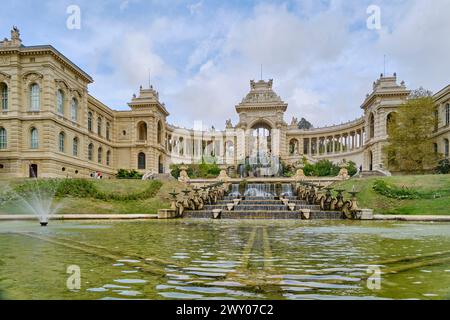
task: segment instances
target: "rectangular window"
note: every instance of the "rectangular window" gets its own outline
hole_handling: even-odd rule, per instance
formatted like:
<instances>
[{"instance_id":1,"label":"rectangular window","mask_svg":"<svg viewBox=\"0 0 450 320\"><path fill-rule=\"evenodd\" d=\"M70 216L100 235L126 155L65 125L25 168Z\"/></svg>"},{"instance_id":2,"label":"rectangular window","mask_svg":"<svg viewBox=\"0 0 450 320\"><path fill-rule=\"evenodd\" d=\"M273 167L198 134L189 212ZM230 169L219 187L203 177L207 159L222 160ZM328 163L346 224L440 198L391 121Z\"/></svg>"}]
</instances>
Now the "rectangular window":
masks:
<instances>
[{"instance_id":1,"label":"rectangular window","mask_svg":"<svg viewBox=\"0 0 450 320\"><path fill-rule=\"evenodd\" d=\"M39 111L40 109L40 89L39 85L35 84L34 83L31 87L30 98L30 110L33 111Z\"/></svg>"},{"instance_id":2,"label":"rectangular window","mask_svg":"<svg viewBox=\"0 0 450 320\"><path fill-rule=\"evenodd\" d=\"M59 136L59 151L61 152L65 152L65 136L62 132Z\"/></svg>"},{"instance_id":3,"label":"rectangular window","mask_svg":"<svg viewBox=\"0 0 450 320\"><path fill-rule=\"evenodd\" d=\"M8 109L8 89L6 85L4 84L0 84L0 93L1 103L0 101L2 111L7 111Z\"/></svg>"},{"instance_id":4,"label":"rectangular window","mask_svg":"<svg viewBox=\"0 0 450 320\"><path fill-rule=\"evenodd\" d=\"M77 157L78 155L78 139L75 138L73 141L73 156Z\"/></svg>"},{"instance_id":5,"label":"rectangular window","mask_svg":"<svg viewBox=\"0 0 450 320\"><path fill-rule=\"evenodd\" d=\"M7 147L7 133L5 129L4 128L0 128L0 149L6 149Z\"/></svg>"},{"instance_id":6,"label":"rectangular window","mask_svg":"<svg viewBox=\"0 0 450 320\"><path fill-rule=\"evenodd\" d=\"M447 104L446 107L446 126L449 126L450 124L450 104Z\"/></svg>"}]
</instances>

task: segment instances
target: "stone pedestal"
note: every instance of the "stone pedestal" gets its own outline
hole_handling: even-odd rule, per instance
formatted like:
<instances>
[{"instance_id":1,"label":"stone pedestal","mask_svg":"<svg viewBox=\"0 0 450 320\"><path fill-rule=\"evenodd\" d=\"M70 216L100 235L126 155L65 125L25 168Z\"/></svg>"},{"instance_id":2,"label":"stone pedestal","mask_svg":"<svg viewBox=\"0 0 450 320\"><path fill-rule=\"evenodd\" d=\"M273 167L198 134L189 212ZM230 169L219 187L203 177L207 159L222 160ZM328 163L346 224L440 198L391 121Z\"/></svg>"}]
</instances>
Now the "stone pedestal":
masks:
<instances>
[{"instance_id":1,"label":"stone pedestal","mask_svg":"<svg viewBox=\"0 0 450 320\"><path fill-rule=\"evenodd\" d=\"M221 209L215 209L211 212L213 212L213 219L220 219L222 211Z\"/></svg>"},{"instance_id":2,"label":"stone pedestal","mask_svg":"<svg viewBox=\"0 0 450 320\"><path fill-rule=\"evenodd\" d=\"M173 219L177 218L176 210L170 209L160 209L158 212L158 219Z\"/></svg>"},{"instance_id":3,"label":"stone pedestal","mask_svg":"<svg viewBox=\"0 0 450 320\"><path fill-rule=\"evenodd\" d=\"M362 209L360 210L361 212L361 220L373 220L374 218L373 210L371 209Z\"/></svg>"},{"instance_id":4,"label":"stone pedestal","mask_svg":"<svg viewBox=\"0 0 450 320\"><path fill-rule=\"evenodd\" d=\"M310 219L310 215L311 211L310 209L302 209L301 212L302 219L307 220L309 220Z\"/></svg>"}]
</instances>

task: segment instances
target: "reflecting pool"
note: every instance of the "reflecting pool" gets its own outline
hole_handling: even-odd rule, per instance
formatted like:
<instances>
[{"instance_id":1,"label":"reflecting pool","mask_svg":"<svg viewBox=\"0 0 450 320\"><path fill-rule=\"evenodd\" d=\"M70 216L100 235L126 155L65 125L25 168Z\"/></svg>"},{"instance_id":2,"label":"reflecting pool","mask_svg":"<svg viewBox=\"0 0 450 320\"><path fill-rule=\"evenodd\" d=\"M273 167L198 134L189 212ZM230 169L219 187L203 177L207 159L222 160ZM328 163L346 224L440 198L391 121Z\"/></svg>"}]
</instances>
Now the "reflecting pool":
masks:
<instances>
[{"instance_id":1,"label":"reflecting pool","mask_svg":"<svg viewBox=\"0 0 450 320\"><path fill-rule=\"evenodd\" d=\"M48 228L41 228L36 222L0 222L0 299L351 299L450 299L450 224L438 223L368 222L342 221L269 221L178 220L164 221L150 221L68 222L52 222ZM74 273L67 273L71 266L80 267L81 289L71 288ZM383 274L378 282L377 269Z\"/></svg>"}]
</instances>

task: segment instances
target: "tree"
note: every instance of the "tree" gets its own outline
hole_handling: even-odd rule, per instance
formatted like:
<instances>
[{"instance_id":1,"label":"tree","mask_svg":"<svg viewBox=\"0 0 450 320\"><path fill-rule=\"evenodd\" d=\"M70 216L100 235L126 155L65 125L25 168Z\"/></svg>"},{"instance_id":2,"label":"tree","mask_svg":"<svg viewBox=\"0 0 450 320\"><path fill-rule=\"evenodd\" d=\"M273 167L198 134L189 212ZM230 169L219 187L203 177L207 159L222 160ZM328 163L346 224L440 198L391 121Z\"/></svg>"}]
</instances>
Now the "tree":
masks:
<instances>
[{"instance_id":1,"label":"tree","mask_svg":"<svg viewBox=\"0 0 450 320\"><path fill-rule=\"evenodd\" d=\"M391 170L409 172L423 172L436 167L438 157L434 151L432 138L431 139L435 125L435 119L434 115L435 105L430 92L421 88L419 90L413 91L407 101L397 109L395 117L392 117L388 125L388 145L383 149L387 155L387 167Z\"/></svg>"},{"instance_id":2,"label":"tree","mask_svg":"<svg viewBox=\"0 0 450 320\"><path fill-rule=\"evenodd\" d=\"M308 130L313 128L313 125L308 121L304 118L302 118L299 122L298 127L299 129Z\"/></svg>"}]
</instances>

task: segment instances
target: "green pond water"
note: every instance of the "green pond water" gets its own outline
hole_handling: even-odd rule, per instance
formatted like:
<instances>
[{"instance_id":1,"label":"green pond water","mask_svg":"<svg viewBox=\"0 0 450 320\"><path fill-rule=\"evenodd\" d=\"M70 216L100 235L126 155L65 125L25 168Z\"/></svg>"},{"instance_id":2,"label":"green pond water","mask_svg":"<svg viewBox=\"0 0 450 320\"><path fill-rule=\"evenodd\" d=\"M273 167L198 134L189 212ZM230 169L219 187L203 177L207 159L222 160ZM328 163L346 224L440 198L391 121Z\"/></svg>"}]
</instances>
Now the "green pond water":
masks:
<instances>
[{"instance_id":1,"label":"green pond water","mask_svg":"<svg viewBox=\"0 0 450 320\"><path fill-rule=\"evenodd\" d=\"M450 299L450 224L438 223L366 222L338 221L263 221L185 220L155 221L51 222L48 228L40 228L37 222L0 222L0 299L384 299ZM81 278L81 289L75 290L67 288L67 281L71 274L67 273L68 266L79 266ZM369 266L379 266L381 273L381 289L368 284L377 283L367 271Z\"/></svg>"}]
</instances>

